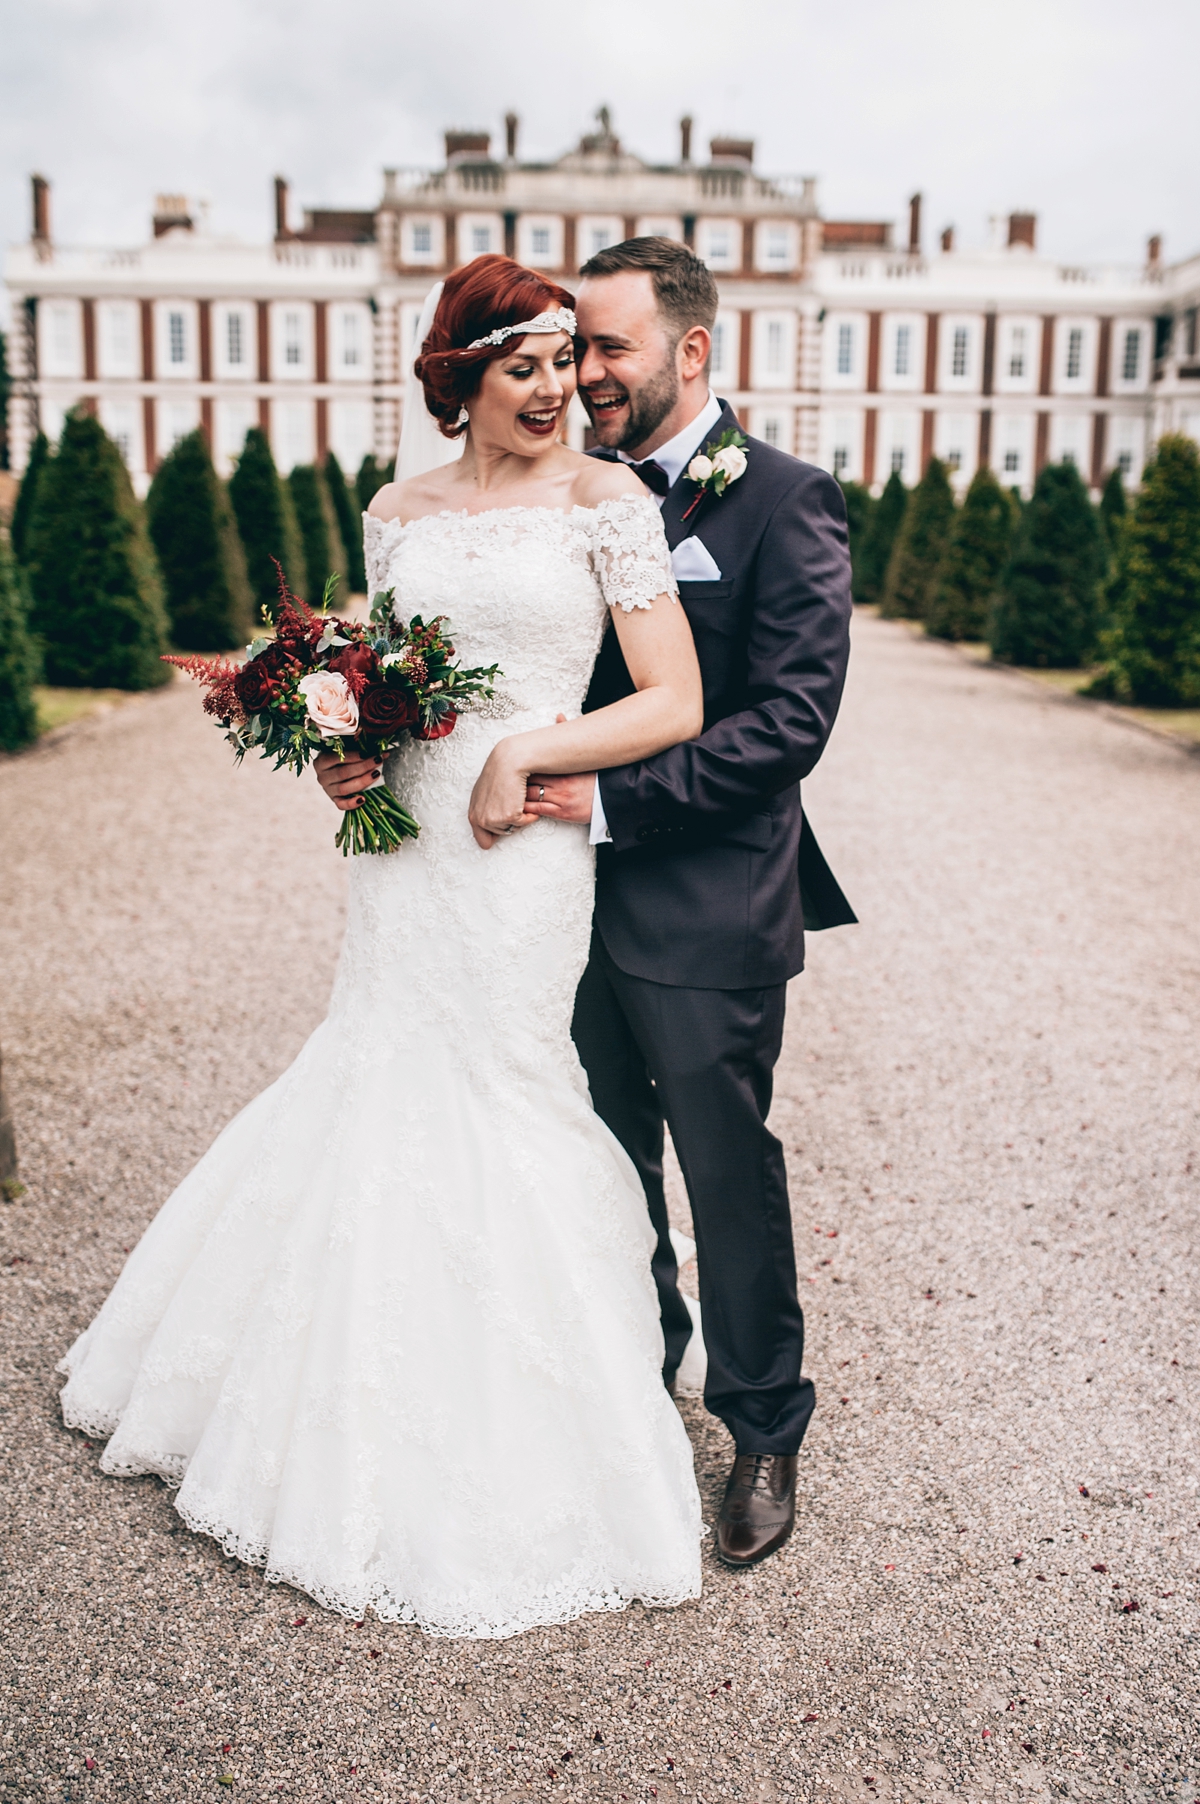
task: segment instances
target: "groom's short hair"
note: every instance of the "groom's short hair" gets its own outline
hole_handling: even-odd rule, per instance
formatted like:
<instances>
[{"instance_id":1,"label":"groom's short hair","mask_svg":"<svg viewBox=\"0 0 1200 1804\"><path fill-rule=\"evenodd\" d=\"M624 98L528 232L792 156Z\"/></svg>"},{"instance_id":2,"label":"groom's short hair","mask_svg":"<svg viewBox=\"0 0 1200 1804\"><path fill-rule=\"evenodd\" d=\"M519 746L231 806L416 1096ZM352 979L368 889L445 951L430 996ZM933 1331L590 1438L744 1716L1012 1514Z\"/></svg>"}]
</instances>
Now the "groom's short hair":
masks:
<instances>
[{"instance_id":1,"label":"groom's short hair","mask_svg":"<svg viewBox=\"0 0 1200 1804\"><path fill-rule=\"evenodd\" d=\"M683 245L662 237L634 237L600 251L581 266L581 277L604 277L628 270L647 272L650 276L659 313L676 343L692 328L699 325L712 332L719 300L717 285L706 264Z\"/></svg>"}]
</instances>

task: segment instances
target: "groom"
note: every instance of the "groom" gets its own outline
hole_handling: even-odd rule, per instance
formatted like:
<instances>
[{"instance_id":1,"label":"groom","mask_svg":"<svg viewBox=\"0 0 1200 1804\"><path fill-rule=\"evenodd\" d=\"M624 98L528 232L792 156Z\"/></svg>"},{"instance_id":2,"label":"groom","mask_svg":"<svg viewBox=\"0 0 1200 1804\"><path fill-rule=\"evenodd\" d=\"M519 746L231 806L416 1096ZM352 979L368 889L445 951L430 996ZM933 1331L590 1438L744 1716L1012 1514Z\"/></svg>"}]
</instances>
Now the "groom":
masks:
<instances>
[{"instance_id":1,"label":"groom","mask_svg":"<svg viewBox=\"0 0 1200 1804\"><path fill-rule=\"evenodd\" d=\"M699 737L639 763L586 776L537 775L528 791L527 811L588 824L599 850L592 954L577 994L573 1031L596 1108L637 1165L658 1239L653 1264L660 1300L670 1389L692 1329L669 1237L662 1168L665 1119L685 1176L693 1217L708 1368L704 1402L734 1436L736 1455L718 1521L717 1550L729 1565L749 1565L781 1547L794 1526L796 1456L815 1402L812 1381L801 1376L804 1325L798 1297L783 1149L765 1125L783 1030L787 980L803 968L805 929L855 920L802 815L799 784L819 760L837 713L849 657L850 571L842 491L830 476L755 439L745 439L723 494L688 477L691 460L739 431L733 410L710 393L707 376L718 295L709 269L683 246L661 238L635 238L601 252L584 265L577 303L579 385L601 456L628 462L660 503L681 600L693 629L704 684L705 726ZM615 635L607 632L584 711L604 706L633 691Z\"/></svg>"}]
</instances>

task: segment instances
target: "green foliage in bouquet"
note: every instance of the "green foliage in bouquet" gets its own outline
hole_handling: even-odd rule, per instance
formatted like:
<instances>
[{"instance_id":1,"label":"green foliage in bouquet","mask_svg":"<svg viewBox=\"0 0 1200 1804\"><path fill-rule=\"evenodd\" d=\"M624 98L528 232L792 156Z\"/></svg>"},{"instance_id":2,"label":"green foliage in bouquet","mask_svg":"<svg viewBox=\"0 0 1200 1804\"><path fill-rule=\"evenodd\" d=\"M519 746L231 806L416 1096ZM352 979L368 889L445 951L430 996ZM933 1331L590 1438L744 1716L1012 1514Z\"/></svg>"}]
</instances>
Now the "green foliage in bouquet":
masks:
<instances>
[{"instance_id":1,"label":"green foliage in bouquet","mask_svg":"<svg viewBox=\"0 0 1200 1804\"><path fill-rule=\"evenodd\" d=\"M37 713L33 688L39 677L41 660L38 642L30 629L28 597L24 577L7 542L0 536L0 750L11 753L32 742L37 737Z\"/></svg>"},{"instance_id":2,"label":"green foliage in bouquet","mask_svg":"<svg viewBox=\"0 0 1200 1804\"><path fill-rule=\"evenodd\" d=\"M874 604L880 602L889 563L908 503L908 492L898 472L892 471L880 497L873 504L856 564L854 579L854 598L857 603Z\"/></svg>"},{"instance_id":3,"label":"green foliage in bouquet","mask_svg":"<svg viewBox=\"0 0 1200 1804\"><path fill-rule=\"evenodd\" d=\"M380 759L407 735L426 742L446 737L454 728L460 711L491 695L497 667L463 669L440 616L427 624L417 616L405 628L395 620L393 591L376 595L368 625L340 620L327 612L338 578L328 578L320 614L290 593L280 570L274 639L255 639L244 666L202 657L166 657L206 687L204 710L220 722L239 762L251 750L299 773L322 751ZM346 811L334 843L346 854L390 852L420 831L419 824L385 784L366 790L355 808Z\"/></svg>"},{"instance_id":4,"label":"green foliage in bouquet","mask_svg":"<svg viewBox=\"0 0 1200 1804\"><path fill-rule=\"evenodd\" d=\"M13 553L20 564L26 563L29 528L39 484L47 461L51 454L49 441L44 432L39 431L33 441L18 493L10 525L10 539Z\"/></svg>"},{"instance_id":5,"label":"green foliage in bouquet","mask_svg":"<svg viewBox=\"0 0 1200 1804\"><path fill-rule=\"evenodd\" d=\"M244 642L252 627L253 602L242 547L228 497L215 472L204 433L198 429L180 439L158 468L147 498L147 521L163 578L173 643L188 650L224 650Z\"/></svg>"},{"instance_id":6,"label":"green foliage in bouquet","mask_svg":"<svg viewBox=\"0 0 1200 1804\"><path fill-rule=\"evenodd\" d=\"M387 466L380 464L373 454L368 454L361 462L355 480L360 515L368 510L371 502L378 490L392 479L391 471Z\"/></svg>"},{"instance_id":7,"label":"green foliage in bouquet","mask_svg":"<svg viewBox=\"0 0 1200 1804\"><path fill-rule=\"evenodd\" d=\"M325 459L323 474L345 552L347 585L352 593L363 593L366 588L361 512L357 505L357 491L351 489L333 452L329 450Z\"/></svg>"},{"instance_id":8,"label":"green foliage in bouquet","mask_svg":"<svg viewBox=\"0 0 1200 1804\"><path fill-rule=\"evenodd\" d=\"M1077 468L1070 461L1046 466L1037 479L1032 498L1023 510L1010 561L1002 578L988 633L995 660L1029 667L1072 668L1082 665L1095 650L1099 621L1099 590L1104 567L1104 549L1099 520Z\"/></svg>"},{"instance_id":9,"label":"green foliage in bouquet","mask_svg":"<svg viewBox=\"0 0 1200 1804\"><path fill-rule=\"evenodd\" d=\"M988 467L981 467L972 480L961 508L956 513L949 541L925 617L925 628L928 635L952 641L985 639L995 591L1007 563L1019 513Z\"/></svg>"},{"instance_id":10,"label":"green foliage in bouquet","mask_svg":"<svg viewBox=\"0 0 1200 1804\"><path fill-rule=\"evenodd\" d=\"M852 594L856 602L865 599L861 593L863 548L875 504L868 489L864 484L839 478L846 507L848 535L852 572Z\"/></svg>"},{"instance_id":11,"label":"green foliage in bouquet","mask_svg":"<svg viewBox=\"0 0 1200 1804\"><path fill-rule=\"evenodd\" d=\"M938 458L931 458L924 475L910 496L889 562L879 609L884 617L923 620L927 615L937 583L940 565L948 544L955 514L955 503L946 465Z\"/></svg>"},{"instance_id":12,"label":"green foliage in bouquet","mask_svg":"<svg viewBox=\"0 0 1200 1804\"><path fill-rule=\"evenodd\" d=\"M278 475L266 434L257 427L249 429L241 455L229 483L229 494L243 548L249 581L257 607L265 618L272 618L277 599L277 565L281 565L292 588L299 591L307 586L303 552L289 491Z\"/></svg>"},{"instance_id":13,"label":"green foliage in bouquet","mask_svg":"<svg viewBox=\"0 0 1200 1804\"><path fill-rule=\"evenodd\" d=\"M57 453L42 468L27 536L27 566L43 644L46 679L50 684L137 690L157 686L169 679L160 659L168 637L158 570L143 518L120 453L94 417L78 410L68 415Z\"/></svg>"},{"instance_id":14,"label":"green foliage in bouquet","mask_svg":"<svg viewBox=\"0 0 1200 1804\"><path fill-rule=\"evenodd\" d=\"M1119 535L1109 589L1112 624L1101 640L1107 667L1088 692L1151 707L1194 707L1200 705L1200 456L1193 441L1180 433L1161 437L1145 472L1142 487Z\"/></svg>"},{"instance_id":15,"label":"green foliage in bouquet","mask_svg":"<svg viewBox=\"0 0 1200 1804\"><path fill-rule=\"evenodd\" d=\"M338 572L344 581L347 565L347 560L329 491L322 472L316 465L296 465L286 480L299 530L306 569L311 573L321 570Z\"/></svg>"}]
</instances>

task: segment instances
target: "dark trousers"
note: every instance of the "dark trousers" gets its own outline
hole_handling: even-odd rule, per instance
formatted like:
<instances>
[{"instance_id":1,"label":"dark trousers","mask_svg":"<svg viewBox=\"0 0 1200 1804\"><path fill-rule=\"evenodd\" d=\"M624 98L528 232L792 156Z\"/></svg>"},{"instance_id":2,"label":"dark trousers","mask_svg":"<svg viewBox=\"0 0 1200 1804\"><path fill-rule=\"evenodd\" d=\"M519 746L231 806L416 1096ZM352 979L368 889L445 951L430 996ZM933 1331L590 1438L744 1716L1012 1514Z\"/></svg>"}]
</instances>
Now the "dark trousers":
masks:
<instances>
[{"instance_id":1,"label":"dark trousers","mask_svg":"<svg viewBox=\"0 0 1200 1804\"><path fill-rule=\"evenodd\" d=\"M629 1154L642 1180L657 1241L652 1265L659 1293L665 1344L664 1377L674 1376L692 1331L690 1317L677 1285L677 1263L670 1244L663 1181L664 1120L668 1124L688 1188L695 1233L708 1372L705 1406L726 1424L740 1453L796 1453L815 1404L814 1385L801 1375L804 1323L797 1296L792 1230L782 1147L765 1126L783 1031L786 985L735 991L671 987L630 976L615 965L595 933L589 961L579 987L572 1030L597 1111Z\"/></svg>"}]
</instances>

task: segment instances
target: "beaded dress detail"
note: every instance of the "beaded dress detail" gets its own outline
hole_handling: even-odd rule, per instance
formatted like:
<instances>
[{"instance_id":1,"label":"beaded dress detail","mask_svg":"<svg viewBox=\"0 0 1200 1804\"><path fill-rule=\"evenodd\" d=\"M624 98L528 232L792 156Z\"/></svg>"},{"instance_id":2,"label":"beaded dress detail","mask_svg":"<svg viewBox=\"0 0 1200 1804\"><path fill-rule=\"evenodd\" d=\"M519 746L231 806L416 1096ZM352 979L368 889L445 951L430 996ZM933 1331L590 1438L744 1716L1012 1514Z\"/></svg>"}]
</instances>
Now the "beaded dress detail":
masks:
<instances>
[{"instance_id":1,"label":"beaded dress detail","mask_svg":"<svg viewBox=\"0 0 1200 1804\"><path fill-rule=\"evenodd\" d=\"M462 716L448 739L404 744L385 772L422 824L421 836L392 855L351 859L349 919L329 1013L287 1071L233 1120L152 1221L99 1314L65 1357L64 1421L109 1440L100 1464L110 1474L158 1473L178 1488L175 1504L186 1523L338 1612L415 1622L433 1634L498 1638L631 1601L668 1606L699 1594L701 1520L689 1442L661 1379L662 1348L646 1204L631 1162L592 1110L570 1032L574 992L588 954L595 867L585 828L542 822L479 851L467 825L468 796L489 749L500 737L579 713L610 607L643 607L674 587L660 516L650 499L629 496L585 510L509 509L364 525L369 590L394 587L398 614L447 615L463 663L501 665L500 707Z\"/></svg>"}]
</instances>

